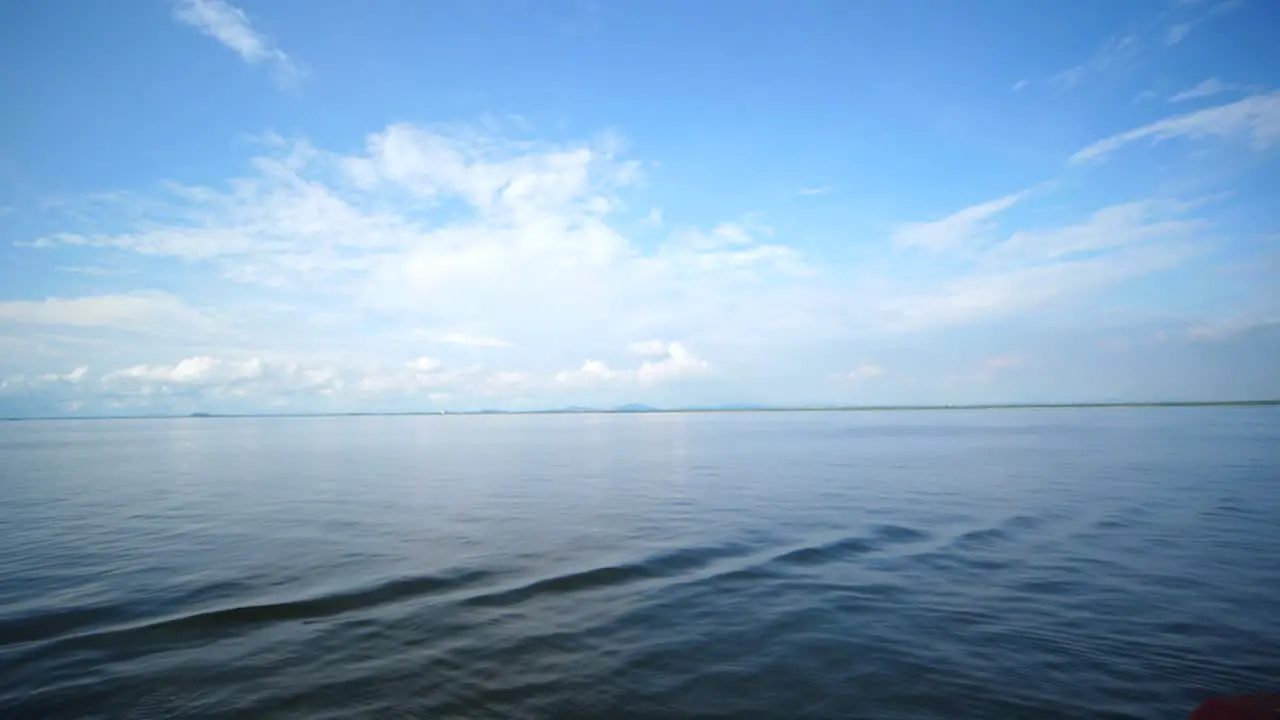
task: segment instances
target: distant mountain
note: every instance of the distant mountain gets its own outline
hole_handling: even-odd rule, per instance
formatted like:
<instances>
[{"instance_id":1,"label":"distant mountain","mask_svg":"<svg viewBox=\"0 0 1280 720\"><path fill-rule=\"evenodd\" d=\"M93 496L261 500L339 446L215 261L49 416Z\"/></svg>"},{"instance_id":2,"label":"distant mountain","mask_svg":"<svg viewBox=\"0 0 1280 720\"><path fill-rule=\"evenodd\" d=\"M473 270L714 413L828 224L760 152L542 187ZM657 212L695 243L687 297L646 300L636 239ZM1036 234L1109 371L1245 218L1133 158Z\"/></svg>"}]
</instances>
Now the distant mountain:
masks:
<instances>
[{"instance_id":1,"label":"distant mountain","mask_svg":"<svg viewBox=\"0 0 1280 720\"><path fill-rule=\"evenodd\" d=\"M657 409L647 405L636 403L631 403L614 408L611 412L628 413L637 413L654 412L658 411Z\"/></svg>"}]
</instances>

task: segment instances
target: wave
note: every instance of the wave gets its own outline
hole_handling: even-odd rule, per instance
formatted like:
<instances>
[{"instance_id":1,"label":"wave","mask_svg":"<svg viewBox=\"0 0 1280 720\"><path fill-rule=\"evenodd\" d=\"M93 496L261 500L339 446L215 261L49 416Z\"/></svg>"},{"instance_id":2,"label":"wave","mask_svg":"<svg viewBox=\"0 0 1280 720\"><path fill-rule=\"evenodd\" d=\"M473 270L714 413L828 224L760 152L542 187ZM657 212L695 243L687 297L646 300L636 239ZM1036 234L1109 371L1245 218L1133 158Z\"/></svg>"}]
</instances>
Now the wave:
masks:
<instances>
[{"instance_id":1,"label":"wave","mask_svg":"<svg viewBox=\"0 0 1280 720\"><path fill-rule=\"evenodd\" d=\"M209 610L122 627L92 629L92 625L100 624L103 617L115 614L115 606L92 609L84 608L49 613L46 617L26 618L0 626L0 646L38 642L89 644L125 642L147 635L197 633L235 629L264 623L314 620L459 589L484 581L495 574L489 571L469 570L445 575L430 575L396 579L360 589L289 601L248 604ZM53 626L56 632L21 632L22 628L46 629ZM6 625L17 625L14 630Z\"/></svg>"},{"instance_id":2,"label":"wave","mask_svg":"<svg viewBox=\"0 0 1280 720\"><path fill-rule=\"evenodd\" d=\"M845 559L852 556L865 554L884 549L892 545L929 540L931 535L923 531L896 525L882 525L876 527L869 535L842 538L825 544L798 548L784 553L772 559L772 563L804 565L813 565Z\"/></svg>"},{"instance_id":3,"label":"wave","mask_svg":"<svg viewBox=\"0 0 1280 720\"><path fill-rule=\"evenodd\" d=\"M541 596L561 595L624 585L638 581L668 577L703 569L718 560L746 555L752 551L752 546L738 543L728 545L681 549L657 554L639 562L593 568L542 579L517 587L482 594L463 600L464 604L479 606L510 606Z\"/></svg>"}]
</instances>

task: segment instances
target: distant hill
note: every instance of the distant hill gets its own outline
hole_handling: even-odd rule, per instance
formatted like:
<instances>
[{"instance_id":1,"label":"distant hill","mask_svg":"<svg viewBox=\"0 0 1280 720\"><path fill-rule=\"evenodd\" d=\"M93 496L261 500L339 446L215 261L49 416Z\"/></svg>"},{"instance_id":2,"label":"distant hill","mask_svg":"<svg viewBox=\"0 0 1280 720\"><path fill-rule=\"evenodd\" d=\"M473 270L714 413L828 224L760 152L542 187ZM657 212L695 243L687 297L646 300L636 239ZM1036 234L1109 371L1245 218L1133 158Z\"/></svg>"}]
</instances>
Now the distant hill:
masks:
<instances>
[{"instance_id":1,"label":"distant hill","mask_svg":"<svg viewBox=\"0 0 1280 720\"><path fill-rule=\"evenodd\" d=\"M611 412L630 413L641 413L658 411L657 409L647 405L636 403L631 403L614 408Z\"/></svg>"}]
</instances>

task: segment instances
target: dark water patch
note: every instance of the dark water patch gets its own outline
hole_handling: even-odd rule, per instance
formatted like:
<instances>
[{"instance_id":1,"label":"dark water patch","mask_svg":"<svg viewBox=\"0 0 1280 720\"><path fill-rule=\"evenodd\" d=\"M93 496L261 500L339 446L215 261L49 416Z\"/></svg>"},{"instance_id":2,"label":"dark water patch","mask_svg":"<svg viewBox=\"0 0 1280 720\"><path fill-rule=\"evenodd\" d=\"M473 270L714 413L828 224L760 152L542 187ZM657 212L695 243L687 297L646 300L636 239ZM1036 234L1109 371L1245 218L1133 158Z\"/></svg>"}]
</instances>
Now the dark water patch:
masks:
<instances>
[{"instance_id":1,"label":"dark water patch","mask_svg":"<svg viewBox=\"0 0 1280 720\"><path fill-rule=\"evenodd\" d=\"M886 524L873 527L873 536L890 543L907 543L924 541L932 539L933 535L924 530L898 525Z\"/></svg>"},{"instance_id":2,"label":"dark water patch","mask_svg":"<svg viewBox=\"0 0 1280 720\"><path fill-rule=\"evenodd\" d=\"M773 558L770 562L782 565L815 565L839 561L885 549L893 545L924 541L932 537L928 532L898 525L886 524L875 526L868 535L841 538L827 543L797 548L783 553Z\"/></svg>"},{"instance_id":3,"label":"dark water patch","mask_svg":"<svg viewBox=\"0 0 1280 720\"><path fill-rule=\"evenodd\" d=\"M255 625L316 620L384 605L442 593L476 584L494 576L493 572L473 570L448 574L395 579L372 587L292 601L243 605L234 607L201 611L188 615L159 619L144 624L98 630L46 639L54 644L79 648L159 640L163 638L174 640L193 636L208 637L235 633Z\"/></svg>"},{"instance_id":4,"label":"dark water patch","mask_svg":"<svg viewBox=\"0 0 1280 720\"><path fill-rule=\"evenodd\" d=\"M689 548L660 553L639 562L614 565L567 573L535 581L518 587L476 595L462 601L469 605L499 607L515 605L542 596L557 596L625 585L637 581L671 577L708 567L717 560L742 556L751 552L753 547L740 543L733 543L721 546Z\"/></svg>"},{"instance_id":5,"label":"dark water patch","mask_svg":"<svg viewBox=\"0 0 1280 720\"><path fill-rule=\"evenodd\" d=\"M964 550L976 548L987 548L1009 540L1011 536L1009 532L1001 528L988 528L966 532L952 542L951 548L959 550Z\"/></svg>"},{"instance_id":6,"label":"dark water patch","mask_svg":"<svg viewBox=\"0 0 1280 720\"><path fill-rule=\"evenodd\" d=\"M879 549L880 545L872 539L863 537L852 537L842 539L816 546L804 547L789 551L774 558L771 562L780 564L813 565L841 560L853 556L872 552Z\"/></svg>"},{"instance_id":7,"label":"dark water patch","mask_svg":"<svg viewBox=\"0 0 1280 720\"><path fill-rule=\"evenodd\" d=\"M123 620L132 615L125 606L112 603L35 612L15 618L0 621L0 648L45 640L84 631L89 628Z\"/></svg>"}]
</instances>

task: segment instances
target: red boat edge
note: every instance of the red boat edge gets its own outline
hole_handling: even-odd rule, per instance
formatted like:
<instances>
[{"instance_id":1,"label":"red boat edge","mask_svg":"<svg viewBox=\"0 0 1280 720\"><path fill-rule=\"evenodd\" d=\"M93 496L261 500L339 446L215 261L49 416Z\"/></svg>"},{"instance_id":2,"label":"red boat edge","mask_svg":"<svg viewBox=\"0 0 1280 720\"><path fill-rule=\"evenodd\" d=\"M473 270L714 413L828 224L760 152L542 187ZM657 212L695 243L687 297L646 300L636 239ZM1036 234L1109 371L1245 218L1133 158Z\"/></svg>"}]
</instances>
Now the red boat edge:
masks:
<instances>
[{"instance_id":1,"label":"red boat edge","mask_svg":"<svg viewBox=\"0 0 1280 720\"><path fill-rule=\"evenodd\" d=\"M1280 694L1272 693L1228 696L1210 698L1201 703L1190 717L1190 720L1280 720Z\"/></svg>"}]
</instances>

